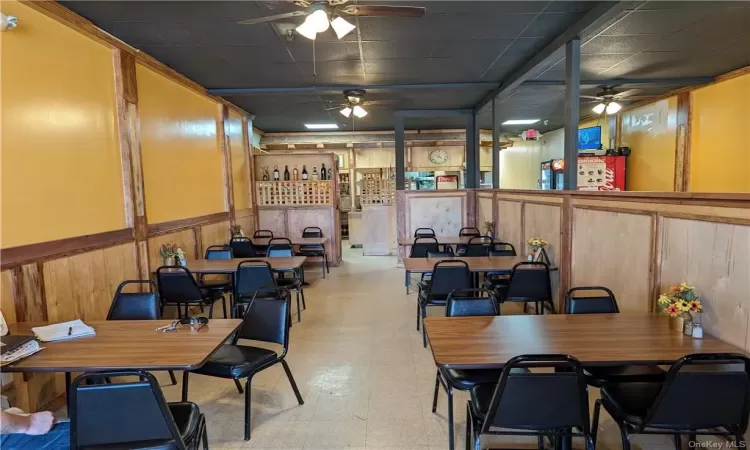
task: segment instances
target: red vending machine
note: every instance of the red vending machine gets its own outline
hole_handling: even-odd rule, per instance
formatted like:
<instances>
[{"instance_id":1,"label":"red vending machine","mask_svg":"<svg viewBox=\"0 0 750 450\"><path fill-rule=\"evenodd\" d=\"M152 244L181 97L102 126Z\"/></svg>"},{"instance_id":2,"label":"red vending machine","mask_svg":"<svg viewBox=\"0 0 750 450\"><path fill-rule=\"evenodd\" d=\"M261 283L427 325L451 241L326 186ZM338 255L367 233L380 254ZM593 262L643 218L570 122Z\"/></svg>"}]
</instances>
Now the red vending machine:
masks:
<instances>
[{"instance_id":1,"label":"red vending machine","mask_svg":"<svg viewBox=\"0 0 750 450\"><path fill-rule=\"evenodd\" d=\"M626 164L627 156L583 156L578 158L578 169L577 186L578 190L615 191L625 191Z\"/></svg>"}]
</instances>

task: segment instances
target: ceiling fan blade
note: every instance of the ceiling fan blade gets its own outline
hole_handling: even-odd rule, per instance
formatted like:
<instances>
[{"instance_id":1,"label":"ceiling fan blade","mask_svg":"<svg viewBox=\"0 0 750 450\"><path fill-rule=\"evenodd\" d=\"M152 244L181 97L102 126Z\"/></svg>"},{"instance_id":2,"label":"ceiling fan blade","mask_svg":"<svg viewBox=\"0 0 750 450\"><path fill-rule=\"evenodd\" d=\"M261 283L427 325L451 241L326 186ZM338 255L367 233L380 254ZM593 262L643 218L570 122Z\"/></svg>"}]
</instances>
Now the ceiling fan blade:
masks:
<instances>
[{"instance_id":1,"label":"ceiling fan blade","mask_svg":"<svg viewBox=\"0 0 750 450\"><path fill-rule=\"evenodd\" d=\"M250 19L237 22L239 24L244 25L248 25L276 21L289 18L303 16L308 14L308 12L301 10L291 12L269 16L254 19Z\"/></svg>"},{"instance_id":2,"label":"ceiling fan blade","mask_svg":"<svg viewBox=\"0 0 750 450\"><path fill-rule=\"evenodd\" d=\"M387 105L397 103L398 103L398 100L391 99L389 100L381 100L365 101L363 105L364 106L368 106Z\"/></svg>"},{"instance_id":3,"label":"ceiling fan blade","mask_svg":"<svg viewBox=\"0 0 750 450\"><path fill-rule=\"evenodd\" d=\"M426 12L426 8L422 7L398 6L376 5L351 5L341 9L344 13L356 16L381 17L411 17L416 18L423 17Z\"/></svg>"},{"instance_id":4,"label":"ceiling fan blade","mask_svg":"<svg viewBox=\"0 0 750 450\"><path fill-rule=\"evenodd\" d=\"M603 100L603 98L602 97L594 96L584 95L580 95L581 98L592 99L599 100Z\"/></svg>"},{"instance_id":5,"label":"ceiling fan blade","mask_svg":"<svg viewBox=\"0 0 750 450\"><path fill-rule=\"evenodd\" d=\"M339 105L332 106L324 109L327 111L334 110L339 110L349 105L341 104Z\"/></svg>"}]
</instances>

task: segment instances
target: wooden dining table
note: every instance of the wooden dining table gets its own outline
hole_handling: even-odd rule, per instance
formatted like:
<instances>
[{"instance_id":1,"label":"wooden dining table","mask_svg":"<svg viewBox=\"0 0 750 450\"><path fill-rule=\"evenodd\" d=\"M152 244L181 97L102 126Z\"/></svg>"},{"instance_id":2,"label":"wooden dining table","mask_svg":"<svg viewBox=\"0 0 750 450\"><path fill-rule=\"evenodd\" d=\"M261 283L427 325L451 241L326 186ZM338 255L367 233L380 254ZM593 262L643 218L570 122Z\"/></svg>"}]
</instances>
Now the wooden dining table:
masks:
<instances>
[{"instance_id":1,"label":"wooden dining table","mask_svg":"<svg viewBox=\"0 0 750 450\"><path fill-rule=\"evenodd\" d=\"M464 244L468 244L470 239L475 236L435 236L435 238L439 244L446 244L453 245ZM401 246L410 246L414 244L415 237L400 237L398 240L398 244Z\"/></svg>"},{"instance_id":2,"label":"wooden dining table","mask_svg":"<svg viewBox=\"0 0 750 450\"><path fill-rule=\"evenodd\" d=\"M282 237L280 236L273 239L289 239L293 245L323 245L328 242L328 238L324 237ZM272 238L265 238L255 237L250 239L254 245L267 246ZM278 242L279 244L283 244L282 242Z\"/></svg>"},{"instance_id":3,"label":"wooden dining table","mask_svg":"<svg viewBox=\"0 0 750 450\"><path fill-rule=\"evenodd\" d=\"M201 274L227 274L236 273L239 262L251 260L269 262L273 271L291 271L300 269L308 257L302 256L295 256L293 257L275 257L269 258L259 257L224 259L200 259L188 260L187 267L192 273Z\"/></svg>"},{"instance_id":4,"label":"wooden dining table","mask_svg":"<svg viewBox=\"0 0 750 450\"><path fill-rule=\"evenodd\" d=\"M523 256L493 256L491 257L452 257L430 258L414 258L408 257L403 260L405 270L407 274L416 273L432 273L436 262L448 260L461 261L468 263L470 272L485 272L510 273L516 264L527 261L527 258Z\"/></svg>"}]
</instances>

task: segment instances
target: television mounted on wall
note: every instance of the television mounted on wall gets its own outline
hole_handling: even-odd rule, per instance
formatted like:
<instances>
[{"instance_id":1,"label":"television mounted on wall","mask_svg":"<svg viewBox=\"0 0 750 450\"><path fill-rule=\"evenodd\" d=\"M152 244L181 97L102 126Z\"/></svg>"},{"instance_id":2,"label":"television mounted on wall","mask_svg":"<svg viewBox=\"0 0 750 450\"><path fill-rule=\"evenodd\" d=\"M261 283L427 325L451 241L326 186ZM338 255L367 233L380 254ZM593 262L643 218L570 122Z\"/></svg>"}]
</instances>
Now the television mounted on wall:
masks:
<instances>
[{"instance_id":1,"label":"television mounted on wall","mask_svg":"<svg viewBox=\"0 0 750 450\"><path fill-rule=\"evenodd\" d=\"M578 130L578 150L597 150L602 147L601 138L601 126L594 126L592 127L582 128Z\"/></svg>"}]
</instances>

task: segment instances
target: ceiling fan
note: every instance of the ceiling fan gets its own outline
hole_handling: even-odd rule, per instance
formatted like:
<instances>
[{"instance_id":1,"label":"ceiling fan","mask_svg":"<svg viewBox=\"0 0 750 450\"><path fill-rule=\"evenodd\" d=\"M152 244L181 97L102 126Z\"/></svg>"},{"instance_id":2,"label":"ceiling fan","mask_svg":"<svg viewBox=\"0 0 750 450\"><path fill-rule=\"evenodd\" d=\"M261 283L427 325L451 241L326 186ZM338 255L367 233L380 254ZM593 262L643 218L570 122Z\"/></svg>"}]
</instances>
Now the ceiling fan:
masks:
<instances>
[{"instance_id":1,"label":"ceiling fan","mask_svg":"<svg viewBox=\"0 0 750 450\"><path fill-rule=\"evenodd\" d=\"M582 95L579 97L598 102L592 109L593 112L600 115L605 112L608 115L613 115L620 111L622 108L621 102L624 102L638 100L647 100L655 97L653 96L639 96L627 95L631 92L637 90L634 89L622 92L615 91L614 86L601 86L602 91L599 92L596 96Z\"/></svg>"},{"instance_id":2,"label":"ceiling fan","mask_svg":"<svg viewBox=\"0 0 750 450\"><path fill-rule=\"evenodd\" d=\"M343 18L348 16L361 17L411 17L416 18L423 17L426 11L424 7L378 5L345 5L349 0L296 0L294 4L305 9L253 19L238 21L239 24L247 25L279 21L290 18L306 16L304 22L296 28L297 32L309 39L314 40L318 34L326 31L331 26L339 39L345 36L357 27Z\"/></svg>"},{"instance_id":3,"label":"ceiling fan","mask_svg":"<svg viewBox=\"0 0 750 450\"><path fill-rule=\"evenodd\" d=\"M333 110L338 110L343 115L348 118L353 115L357 118L364 118L368 113L363 106L374 106L388 104L396 102L396 100L385 100L365 101L364 98L366 94L366 91L362 89L352 89L343 91L345 102L337 105L332 105L325 109L326 111Z\"/></svg>"}]
</instances>

